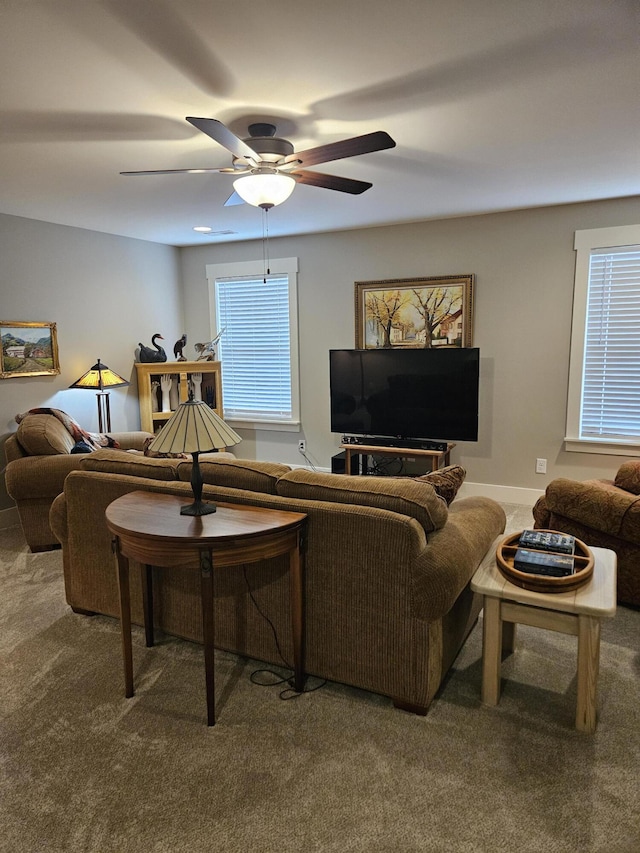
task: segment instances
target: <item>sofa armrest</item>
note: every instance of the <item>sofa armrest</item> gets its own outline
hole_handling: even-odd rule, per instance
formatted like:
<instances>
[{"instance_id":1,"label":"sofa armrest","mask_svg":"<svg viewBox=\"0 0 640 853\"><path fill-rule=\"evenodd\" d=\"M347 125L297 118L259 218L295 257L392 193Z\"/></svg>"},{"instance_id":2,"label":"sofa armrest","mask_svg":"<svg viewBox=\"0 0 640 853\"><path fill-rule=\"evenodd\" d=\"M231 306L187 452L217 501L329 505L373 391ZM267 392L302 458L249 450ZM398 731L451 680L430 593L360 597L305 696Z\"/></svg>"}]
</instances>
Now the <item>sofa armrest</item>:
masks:
<instances>
[{"instance_id":1,"label":"sofa armrest","mask_svg":"<svg viewBox=\"0 0 640 853\"><path fill-rule=\"evenodd\" d=\"M415 575L413 594L413 611L416 618L427 620L437 619L449 611L472 577L493 542L505 529L506 516L501 506L490 498L480 497L470 497L457 500L451 504L447 521L443 527L429 534L427 547L420 557Z\"/></svg>"},{"instance_id":2,"label":"sofa armrest","mask_svg":"<svg viewBox=\"0 0 640 853\"><path fill-rule=\"evenodd\" d=\"M8 463L16 459L20 459L27 455L26 453L18 441L15 433L8 435L4 444L4 451L6 462Z\"/></svg>"},{"instance_id":3,"label":"sofa armrest","mask_svg":"<svg viewBox=\"0 0 640 853\"><path fill-rule=\"evenodd\" d=\"M119 444L121 449L126 450L135 450L144 451L144 443L146 439L153 438L153 434L145 431L130 431L126 432L109 433L110 437L116 440Z\"/></svg>"},{"instance_id":4,"label":"sofa armrest","mask_svg":"<svg viewBox=\"0 0 640 853\"><path fill-rule=\"evenodd\" d=\"M46 456L27 456L11 461L7 466L5 473L6 490L14 501L31 500L36 498L55 497L63 491L64 481L69 472L79 469L83 454L58 454Z\"/></svg>"},{"instance_id":5,"label":"sofa armrest","mask_svg":"<svg viewBox=\"0 0 640 853\"><path fill-rule=\"evenodd\" d=\"M576 481L559 477L550 483L546 489L545 498L546 507L552 515L559 515L594 530L635 543L640 545L640 497L617 487L610 481L604 480Z\"/></svg>"},{"instance_id":6,"label":"sofa armrest","mask_svg":"<svg viewBox=\"0 0 640 853\"><path fill-rule=\"evenodd\" d=\"M49 517L49 521L51 529L56 538L61 545L65 545L68 538L68 531L66 505L66 497L64 492L56 497L51 506Z\"/></svg>"}]
</instances>

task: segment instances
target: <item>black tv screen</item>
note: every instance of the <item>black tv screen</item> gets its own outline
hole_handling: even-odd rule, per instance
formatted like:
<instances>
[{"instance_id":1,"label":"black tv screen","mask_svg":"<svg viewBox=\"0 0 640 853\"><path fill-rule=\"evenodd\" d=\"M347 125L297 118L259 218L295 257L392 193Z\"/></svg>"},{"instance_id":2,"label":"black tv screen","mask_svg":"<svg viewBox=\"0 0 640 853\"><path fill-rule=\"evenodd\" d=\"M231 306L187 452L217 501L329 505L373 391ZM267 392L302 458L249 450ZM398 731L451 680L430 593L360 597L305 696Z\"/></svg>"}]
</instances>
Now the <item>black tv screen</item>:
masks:
<instances>
[{"instance_id":1,"label":"black tv screen","mask_svg":"<svg viewBox=\"0 0 640 853\"><path fill-rule=\"evenodd\" d=\"M475 348L392 348L364 350L330 350L330 379L331 431L346 434L400 438L451 441L476 441L478 434L479 349Z\"/></svg>"}]
</instances>

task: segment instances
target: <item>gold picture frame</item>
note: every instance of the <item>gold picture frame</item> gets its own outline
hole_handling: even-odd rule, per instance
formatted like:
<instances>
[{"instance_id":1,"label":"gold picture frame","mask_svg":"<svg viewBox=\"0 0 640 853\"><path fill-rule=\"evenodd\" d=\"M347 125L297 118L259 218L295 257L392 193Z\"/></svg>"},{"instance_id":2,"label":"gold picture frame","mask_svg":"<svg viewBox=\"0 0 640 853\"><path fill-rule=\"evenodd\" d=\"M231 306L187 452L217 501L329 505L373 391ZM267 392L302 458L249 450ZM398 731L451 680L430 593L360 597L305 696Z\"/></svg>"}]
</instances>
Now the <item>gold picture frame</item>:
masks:
<instances>
[{"instance_id":1,"label":"gold picture frame","mask_svg":"<svg viewBox=\"0 0 640 853\"><path fill-rule=\"evenodd\" d=\"M446 276L355 282L355 327L356 349L394 348L472 347L474 274Z\"/></svg>"},{"instance_id":2,"label":"gold picture frame","mask_svg":"<svg viewBox=\"0 0 640 853\"><path fill-rule=\"evenodd\" d=\"M0 321L0 379L53 375L60 373L57 340L56 323L12 321Z\"/></svg>"}]
</instances>

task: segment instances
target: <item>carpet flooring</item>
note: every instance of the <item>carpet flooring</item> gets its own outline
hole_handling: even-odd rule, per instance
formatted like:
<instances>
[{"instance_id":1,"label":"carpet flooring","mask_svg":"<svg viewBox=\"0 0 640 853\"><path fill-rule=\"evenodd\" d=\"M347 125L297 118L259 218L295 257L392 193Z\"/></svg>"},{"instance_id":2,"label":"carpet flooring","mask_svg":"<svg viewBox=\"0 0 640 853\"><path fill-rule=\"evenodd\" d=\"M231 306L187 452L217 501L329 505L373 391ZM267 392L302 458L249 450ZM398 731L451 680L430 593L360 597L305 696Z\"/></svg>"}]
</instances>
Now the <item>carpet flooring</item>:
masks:
<instances>
[{"instance_id":1,"label":"carpet flooring","mask_svg":"<svg viewBox=\"0 0 640 853\"><path fill-rule=\"evenodd\" d=\"M495 709L481 705L481 620L475 627L425 718L394 710L389 699L333 683L284 702L280 697L283 685L258 686L249 679L260 663L216 652L216 727L206 728L202 648L162 635L156 648L146 649L142 630L134 628L135 698L124 699L119 627L117 620L73 614L64 601L60 551L31 555L17 526L1 533L0 543L0 852L5 853L263 853L297 851L380 853L519 851L523 853L637 853L640 849L640 612L623 607L603 627L597 732L589 736L574 730L576 638L522 626L515 654L504 663L502 699ZM506 505L510 531L532 525L528 509Z\"/></svg>"}]
</instances>

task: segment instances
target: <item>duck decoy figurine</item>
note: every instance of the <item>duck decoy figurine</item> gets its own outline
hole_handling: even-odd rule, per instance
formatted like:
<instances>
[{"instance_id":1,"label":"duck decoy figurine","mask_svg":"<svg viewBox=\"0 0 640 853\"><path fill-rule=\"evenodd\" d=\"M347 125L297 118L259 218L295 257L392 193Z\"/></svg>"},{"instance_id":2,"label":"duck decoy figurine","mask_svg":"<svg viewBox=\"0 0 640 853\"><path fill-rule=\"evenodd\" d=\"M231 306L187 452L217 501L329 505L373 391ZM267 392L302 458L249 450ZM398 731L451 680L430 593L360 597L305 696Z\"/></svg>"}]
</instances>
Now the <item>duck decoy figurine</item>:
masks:
<instances>
[{"instance_id":1,"label":"duck decoy figurine","mask_svg":"<svg viewBox=\"0 0 640 853\"><path fill-rule=\"evenodd\" d=\"M164 349L156 343L156 339L164 339L160 333L157 333L152 336L152 348L139 343L140 352L139 353L139 361L143 363L164 362L168 360Z\"/></svg>"},{"instance_id":2,"label":"duck decoy figurine","mask_svg":"<svg viewBox=\"0 0 640 853\"><path fill-rule=\"evenodd\" d=\"M186 332L174 345L174 357L179 361L186 361L186 358L183 354L183 349L186 344L187 340Z\"/></svg>"}]
</instances>

